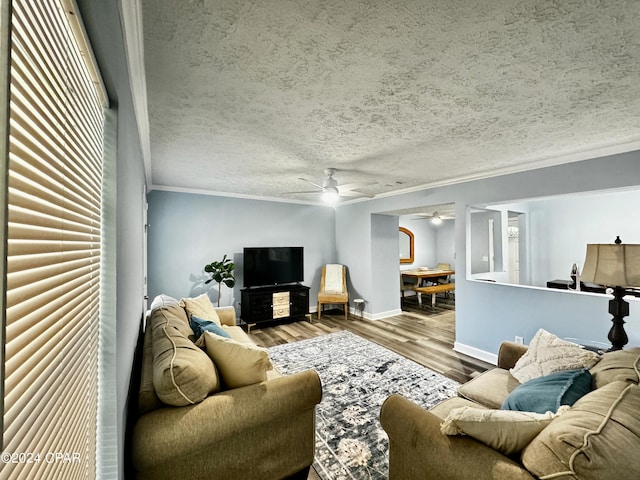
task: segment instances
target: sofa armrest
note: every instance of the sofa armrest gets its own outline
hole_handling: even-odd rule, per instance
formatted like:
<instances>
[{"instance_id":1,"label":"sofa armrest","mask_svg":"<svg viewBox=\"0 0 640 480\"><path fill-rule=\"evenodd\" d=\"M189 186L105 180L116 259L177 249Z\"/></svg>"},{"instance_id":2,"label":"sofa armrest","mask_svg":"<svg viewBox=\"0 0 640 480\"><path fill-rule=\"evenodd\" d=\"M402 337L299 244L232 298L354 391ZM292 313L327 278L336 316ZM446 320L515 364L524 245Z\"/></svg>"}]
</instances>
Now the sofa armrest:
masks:
<instances>
[{"instance_id":1,"label":"sofa armrest","mask_svg":"<svg viewBox=\"0 0 640 480\"><path fill-rule=\"evenodd\" d=\"M520 357L526 353L528 346L508 341L506 341L501 344L498 354L498 359L497 366L506 370L513 368Z\"/></svg>"},{"instance_id":2,"label":"sofa armrest","mask_svg":"<svg viewBox=\"0 0 640 480\"><path fill-rule=\"evenodd\" d=\"M386 399L381 409L380 421L389 438L389 480L467 479L472 478L480 480L533 480L534 478L524 467L497 451L467 436L448 436L441 433L440 428L441 419L423 408L398 395L393 395Z\"/></svg>"},{"instance_id":3,"label":"sofa armrest","mask_svg":"<svg viewBox=\"0 0 640 480\"><path fill-rule=\"evenodd\" d=\"M236 312L234 306L225 306L223 307L214 307L217 314L220 320L221 324L231 326L236 326Z\"/></svg>"},{"instance_id":4,"label":"sofa armrest","mask_svg":"<svg viewBox=\"0 0 640 480\"><path fill-rule=\"evenodd\" d=\"M284 428L298 412L313 411L322 398L321 381L316 372L309 370L295 374L276 378L260 383L218 393L195 405L183 407L169 407L155 410L139 418L133 430L132 447L132 459L136 470L143 471L155 468L158 464L176 462L196 452L206 451L217 452L215 446L223 445L232 437L242 435L251 436L253 431L263 432L265 423L275 432ZM255 438L254 443L266 442L264 438ZM313 422L308 427L312 432Z\"/></svg>"}]
</instances>

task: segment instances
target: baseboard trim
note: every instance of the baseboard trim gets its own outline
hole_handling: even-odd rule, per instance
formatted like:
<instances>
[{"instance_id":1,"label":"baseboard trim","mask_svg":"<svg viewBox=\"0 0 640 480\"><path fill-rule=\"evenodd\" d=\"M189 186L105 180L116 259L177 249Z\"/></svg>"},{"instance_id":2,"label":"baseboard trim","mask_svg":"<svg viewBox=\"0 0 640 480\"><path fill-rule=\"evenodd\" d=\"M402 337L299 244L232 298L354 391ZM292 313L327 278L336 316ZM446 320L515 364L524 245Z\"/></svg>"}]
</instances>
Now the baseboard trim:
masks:
<instances>
[{"instance_id":1,"label":"baseboard trim","mask_svg":"<svg viewBox=\"0 0 640 480\"><path fill-rule=\"evenodd\" d=\"M365 318L372 320L378 320L394 316L401 315L403 310L399 309L395 309L397 310L392 310L384 312L374 313L376 314L370 314L367 312L365 312Z\"/></svg>"},{"instance_id":2,"label":"baseboard trim","mask_svg":"<svg viewBox=\"0 0 640 480\"><path fill-rule=\"evenodd\" d=\"M453 350L459 353L467 355L494 365L497 365L498 355L473 347L463 344L459 342L454 342Z\"/></svg>"}]
</instances>

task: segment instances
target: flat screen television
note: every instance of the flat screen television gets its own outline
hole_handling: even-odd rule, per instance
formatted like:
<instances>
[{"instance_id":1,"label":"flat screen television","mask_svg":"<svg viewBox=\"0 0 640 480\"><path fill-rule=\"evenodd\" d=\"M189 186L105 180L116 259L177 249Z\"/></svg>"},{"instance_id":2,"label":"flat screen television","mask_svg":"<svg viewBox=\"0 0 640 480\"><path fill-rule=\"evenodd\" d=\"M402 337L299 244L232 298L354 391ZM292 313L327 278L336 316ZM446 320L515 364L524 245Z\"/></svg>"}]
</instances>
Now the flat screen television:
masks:
<instances>
[{"instance_id":1,"label":"flat screen television","mask_svg":"<svg viewBox=\"0 0 640 480\"><path fill-rule=\"evenodd\" d=\"M304 281L303 247L244 247L243 270L243 281L246 288L261 286L267 286L287 284Z\"/></svg>"}]
</instances>

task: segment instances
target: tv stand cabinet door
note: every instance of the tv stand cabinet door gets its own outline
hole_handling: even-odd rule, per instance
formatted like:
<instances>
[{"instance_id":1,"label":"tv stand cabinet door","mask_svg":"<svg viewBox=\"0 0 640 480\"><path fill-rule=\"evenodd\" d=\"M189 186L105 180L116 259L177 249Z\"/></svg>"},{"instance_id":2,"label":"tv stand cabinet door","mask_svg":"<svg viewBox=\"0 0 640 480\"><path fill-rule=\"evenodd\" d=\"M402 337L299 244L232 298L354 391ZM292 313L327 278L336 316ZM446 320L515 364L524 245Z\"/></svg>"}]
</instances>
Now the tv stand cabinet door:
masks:
<instances>
[{"instance_id":1,"label":"tv stand cabinet door","mask_svg":"<svg viewBox=\"0 0 640 480\"><path fill-rule=\"evenodd\" d=\"M298 316L307 315L309 312L309 287L303 287L297 289L290 292L291 308L290 316Z\"/></svg>"},{"instance_id":2,"label":"tv stand cabinet door","mask_svg":"<svg viewBox=\"0 0 640 480\"><path fill-rule=\"evenodd\" d=\"M247 323L253 323L271 320L273 319L273 294L270 292L246 291L242 291L241 300L241 319Z\"/></svg>"}]
</instances>

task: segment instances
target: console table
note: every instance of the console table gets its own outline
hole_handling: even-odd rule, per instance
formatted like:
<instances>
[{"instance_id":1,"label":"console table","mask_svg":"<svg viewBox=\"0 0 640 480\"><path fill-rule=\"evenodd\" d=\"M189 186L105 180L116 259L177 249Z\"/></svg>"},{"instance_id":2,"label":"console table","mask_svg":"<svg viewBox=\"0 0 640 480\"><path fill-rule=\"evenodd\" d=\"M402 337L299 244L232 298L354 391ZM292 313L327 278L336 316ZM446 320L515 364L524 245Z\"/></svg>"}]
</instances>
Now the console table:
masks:
<instances>
[{"instance_id":1,"label":"console table","mask_svg":"<svg viewBox=\"0 0 640 480\"><path fill-rule=\"evenodd\" d=\"M309 313L309 287L298 284L273 286L253 288L245 288L241 290L241 319L249 326L276 320L297 320Z\"/></svg>"}]
</instances>

